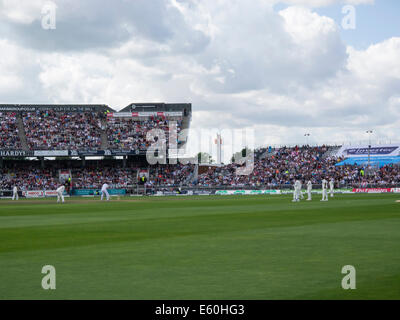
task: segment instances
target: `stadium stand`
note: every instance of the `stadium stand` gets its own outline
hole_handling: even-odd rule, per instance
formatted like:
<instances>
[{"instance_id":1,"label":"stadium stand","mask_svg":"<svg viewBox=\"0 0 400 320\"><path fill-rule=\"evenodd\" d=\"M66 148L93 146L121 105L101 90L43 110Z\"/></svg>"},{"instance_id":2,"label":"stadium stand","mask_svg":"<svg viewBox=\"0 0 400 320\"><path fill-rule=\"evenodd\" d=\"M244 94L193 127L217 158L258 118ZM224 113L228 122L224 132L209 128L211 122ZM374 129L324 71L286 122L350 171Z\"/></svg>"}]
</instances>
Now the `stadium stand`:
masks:
<instances>
[{"instance_id":1,"label":"stadium stand","mask_svg":"<svg viewBox=\"0 0 400 320\"><path fill-rule=\"evenodd\" d=\"M362 166L354 165L336 166L342 159L335 156L335 154L330 152L331 148L326 146L314 147L304 146L302 147L287 148L285 147L275 149L272 156L255 160L253 172L249 175L240 176L235 174L236 169L241 166L237 164L231 164L219 167L212 167L205 173L199 175L196 185L212 187L220 186L241 187L249 186L256 187L265 186L272 187L276 187L284 185L291 185L298 175L304 180L311 180L313 184L320 184L324 177L334 178L342 186L349 185L353 185L357 186L363 183L374 184L397 184L400 180L400 174L399 167L393 164L387 164L380 169L367 176L362 174ZM329 152L328 156L324 155Z\"/></svg>"},{"instance_id":2,"label":"stadium stand","mask_svg":"<svg viewBox=\"0 0 400 320\"><path fill-rule=\"evenodd\" d=\"M30 167L26 168L2 169L1 174L0 189L4 190L9 189L16 185L20 190L55 190L60 185L59 172L58 170L51 168L42 169L38 168ZM125 188L130 185L132 185L133 173L136 170L120 168L105 167L101 168L90 168L74 169L70 171L73 178L73 184L74 188L91 189L99 189L103 183L107 183L116 188Z\"/></svg>"},{"instance_id":3,"label":"stadium stand","mask_svg":"<svg viewBox=\"0 0 400 320\"><path fill-rule=\"evenodd\" d=\"M389 185L398 186L400 182L399 155L399 146L376 147L372 149L376 154L376 158L370 159L365 157L366 148L352 148L336 146L323 146L268 147L255 150L254 170L248 175L237 175L236 170L244 165L233 163L222 165L207 166L200 171L199 166L194 164L182 164L148 165L145 153L151 142L145 140L148 130L160 129L166 134L164 138L169 139L168 132L173 120L176 124L178 133L189 127L191 116L191 104L184 104L144 103L146 104L131 104L118 113L104 105L60 105L56 106L40 105L0 105L0 126L2 134L0 141L0 190L10 190L15 184L22 190L54 190L62 181L61 171L67 171L72 178L74 189L98 189L105 182L117 189L125 189L131 192L139 192L139 172L146 172L147 177L140 187L152 192L165 188L248 188L256 189L265 188L273 189L290 187L299 175L303 181L310 180L318 186L323 178L333 178L342 187L358 187L368 185ZM359 157L348 158L347 154L358 155L365 155L362 162ZM368 163L377 164L373 171L365 168ZM88 156L101 156L101 160L86 160ZM46 157L55 157L55 160L45 160ZM177 141L182 146L186 141Z\"/></svg>"},{"instance_id":4,"label":"stadium stand","mask_svg":"<svg viewBox=\"0 0 400 320\"><path fill-rule=\"evenodd\" d=\"M386 165L368 175L364 175L360 166L353 165L335 166L341 158L329 157L323 157L326 147L320 147L308 147L282 148L276 149L273 156L256 159L253 173L243 176L234 174L239 164L231 164L220 166L210 166L206 172L198 175L196 181L191 181L195 168L194 164L158 165L149 167L149 178L146 183L146 187L180 187L184 186L217 187L246 187L259 188L263 187L274 188L291 185L297 176L301 176L303 181L309 179L315 184L320 184L324 177L333 177L342 186L351 186L358 187L363 184L388 185L397 185L400 180L400 167L393 164ZM88 165L84 168L72 168L71 171L75 188L99 188L104 181L118 188L129 188L137 183L137 171L145 166L133 162L124 168L121 162L111 165L99 161L94 165ZM59 168L66 168L67 164L63 164L58 168L39 168L38 162L35 167L24 167L4 168L1 172L1 188L10 188L14 183L25 190L41 188L49 189L53 188L59 183L58 172Z\"/></svg>"},{"instance_id":5,"label":"stadium stand","mask_svg":"<svg viewBox=\"0 0 400 320\"><path fill-rule=\"evenodd\" d=\"M150 144L146 139L147 132L153 129L160 129L164 131L167 144L169 141L169 121L176 121L177 125L177 133L179 134L182 128L182 119L176 119L170 120L163 117L151 116L147 119L131 118L109 118L107 124L107 134L110 148L121 150L140 149L144 150L148 148Z\"/></svg>"},{"instance_id":6,"label":"stadium stand","mask_svg":"<svg viewBox=\"0 0 400 320\"><path fill-rule=\"evenodd\" d=\"M19 136L19 132L17 126L17 113L13 112L0 112L0 128L1 132L0 143L0 149L17 149L21 148L21 142Z\"/></svg>"},{"instance_id":7,"label":"stadium stand","mask_svg":"<svg viewBox=\"0 0 400 320\"><path fill-rule=\"evenodd\" d=\"M100 149L101 143L101 127L100 112L83 113L71 112L59 112L51 110L37 110L34 112L25 112L22 114L28 145L31 150L67 150L90 149Z\"/></svg>"}]
</instances>

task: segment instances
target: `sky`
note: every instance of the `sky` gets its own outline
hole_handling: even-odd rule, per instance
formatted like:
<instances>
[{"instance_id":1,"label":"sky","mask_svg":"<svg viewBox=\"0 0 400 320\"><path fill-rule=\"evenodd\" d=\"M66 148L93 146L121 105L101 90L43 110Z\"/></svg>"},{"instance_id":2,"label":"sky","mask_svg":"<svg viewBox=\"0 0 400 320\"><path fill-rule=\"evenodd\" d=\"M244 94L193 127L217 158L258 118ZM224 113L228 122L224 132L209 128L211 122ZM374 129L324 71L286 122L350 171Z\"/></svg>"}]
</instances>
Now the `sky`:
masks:
<instances>
[{"instance_id":1,"label":"sky","mask_svg":"<svg viewBox=\"0 0 400 320\"><path fill-rule=\"evenodd\" d=\"M372 139L381 143L399 141L400 127L400 18L400 2L396 0L251 0L113 0L56 0L52 1L32 0L0 0L0 103L85 103L106 104L115 109L120 109L133 102L192 103L193 113L191 125L193 129L227 130L248 128L254 132L256 146L304 143L308 132L307 142L315 144L329 143L363 143L369 138L365 130L373 130Z\"/></svg>"}]
</instances>

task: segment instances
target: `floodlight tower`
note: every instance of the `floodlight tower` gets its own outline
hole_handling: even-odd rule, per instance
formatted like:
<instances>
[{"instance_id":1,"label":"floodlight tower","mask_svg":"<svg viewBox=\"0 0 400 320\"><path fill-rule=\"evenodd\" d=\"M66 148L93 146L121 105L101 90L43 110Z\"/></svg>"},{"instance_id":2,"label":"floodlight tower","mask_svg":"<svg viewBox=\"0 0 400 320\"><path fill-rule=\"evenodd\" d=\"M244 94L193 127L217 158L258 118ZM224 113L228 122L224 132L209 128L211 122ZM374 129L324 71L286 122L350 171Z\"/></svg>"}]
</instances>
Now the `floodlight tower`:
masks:
<instances>
[{"instance_id":1,"label":"floodlight tower","mask_svg":"<svg viewBox=\"0 0 400 320\"><path fill-rule=\"evenodd\" d=\"M370 166L370 159L371 143L371 135L373 132L373 130L367 130L366 133L368 134L369 138L368 153L368 169Z\"/></svg>"},{"instance_id":2,"label":"floodlight tower","mask_svg":"<svg viewBox=\"0 0 400 320\"><path fill-rule=\"evenodd\" d=\"M305 133L304 135L306 138L306 144L308 147L308 139L310 135L310 133Z\"/></svg>"}]
</instances>

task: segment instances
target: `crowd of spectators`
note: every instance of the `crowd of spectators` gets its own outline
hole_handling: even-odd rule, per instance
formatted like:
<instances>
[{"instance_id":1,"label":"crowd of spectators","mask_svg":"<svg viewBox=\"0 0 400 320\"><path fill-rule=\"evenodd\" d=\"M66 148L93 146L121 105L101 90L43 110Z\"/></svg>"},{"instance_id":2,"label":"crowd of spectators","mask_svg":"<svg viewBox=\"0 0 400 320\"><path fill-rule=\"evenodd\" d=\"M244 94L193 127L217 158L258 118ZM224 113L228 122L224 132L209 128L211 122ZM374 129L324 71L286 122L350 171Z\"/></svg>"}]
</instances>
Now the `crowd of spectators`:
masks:
<instances>
[{"instance_id":1,"label":"crowd of spectators","mask_svg":"<svg viewBox=\"0 0 400 320\"><path fill-rule=\"evenodd\" d=\"M150 170L150 175L146 185L150 187L151 186L156 186L160 185L165 186L182 186L187 184L190 179L194 174L194 164L188 164L185 165L181 164L176 164L174 165L164 165L155 167Z\"/></svg>"},{"instance_id":2,"label":"crowd of spectators","mask_svg":"<svg viewBox=\"0 0 400 320\"><path fill-rule=\"evenodd\" d=\"M30 149L61 150L94 149L99 149L101 145L101 124L100 117L101 113L97 112L59 112L52 110L38 110L34 112L26 112L22 114L27 142Z\"/></svg>"},{"instance_id":3,"label":"crowd of spectators","mask_svg":"<svg viewBox=\"0 0 400 320\"><path fill-rule=\"evenodd\" d=\"M144 150L148 148L152 142L151 140L147 140L146 136L149 131L153 129L162 129L165 135L165 140L168 144L169 138L169 134L170 120L168 120L164 117L151 117L147 119L123 118L109 118L107 122L107 133L110 149L133 150L137 149ZM182 124L182 120L172 120L176 121L177 129L177 133L181 132Z\"/></svg>"},{"instance_id":4,"label":"crowd of spectators","mask_svg":"<svg viewBox=\"0 0 400 320\"><path fill-rule=\"evenodd\" d=\"M292 185L295 179L300 178L304 183L309 180L314 184L321 184L322 178L329 180L333 178L338 186L369 184L396 184L400 183L400 171L398 166L389 165L378 169L370 169L368 173L363 167L354 165L340 166L335 166L341 159L334 156L324 157L324 154L328 151L328 146L314 147L305 146L290 148L284 147L276 149L270 153L266 152L265 157L255 159L254 164L254 168L249 175L240 175L236 174L236 170L244 165L237 164L229 164L218 167L210 166L207 172L199 175L197 180L193 184L199 186L259 187L261 186L274 187L278 187L282 185Z\"/></svg>"},{"instance_id":5,"label":"crowd of spectators","mask_svg":"<svg viewBox=\"0 0 400 320\"><path fill-rule=\"evenodd\" d=\"M167 187L197 186L202 187L234 187L275 188L292 185L295 179L300 179L305 183L309 180L315 185L320 185L323 179L334 179L337 187L351 186L358 187L368 184L381 185L394 184L400 184L400 165L387 165L380 168L367 168L355 165L335 166L341 159L327 153L328 147L324 146L318 147L305 146L290 148L284 147L257 154L255 158L253 170L247 175L240 175L235 171L244 165L235 163L219 166L210 166L202 173L196 174L196 166L192 164L174 164L152 166L148 168L148 178L145 186L152 187L160 186ZM117 188L125 188L138 182L136 175L139 169L135 167L125 168L112 165L108 167L89 167L71 170L74 188L80 188L99 189L103 183L107 183ZM51 169L23 168L16 167L15 169L4 169L0 171L0 189L10 189L15 185L24 190L54 189L60 184L58 168Z\"/></svg>"},{"instance_id":6,"label":"crowd of spectators","mask_svg":"<svg viewBox=\"0 0 400 320\"><path fill-rule=\"evenodd\" d=\"M59 171L55 169L21 168L17 168L13 169L4 169L0 171L0 190L11 190L15 185L21 190L54 190L59 186L65 182L59 178ZM113 168L91 168L75 169L71 170L72 180L72 187L82 189L100 189L103 183L107 183L114 188L125 188L131 184L132 186L134 170L130 169L117 168L111 167Z\"/></svg>"},{"instance_id":7,"label":"crowd of spectators","mask_svg":"<svg viewBox=\"0 0 400 320\"><path fill-rule=\"evenodd\" d=\"M102 132L107 135L108 147L115 150L146 150L155 140L147 140L146 134L153 129L161 129L165 135L165 140L168 144L170 136L169 133L170 121L175 121L177 128L177 135L182 131L182 118L167 119L163 116L154 116L147 118L135 118L109 117L106 123L101 121L104 117L104 113L100 112L64 112L48 109L50 110L38 110L31 112L22 112L21 115L24 127L27 144L29 149L34 150L99 150L102 146ZM0 113L0 125L2 133L0 144L0 149L21 149L21 143L18 134L17 121L15 112L9 112L7 113ZM178 145L181 141L176 137Z\"/></svg>"},{"instance_id":8,"label":"crowd of spectators","mask_svg":"<svg viewBox=\"0 0 400 320\"><path fill-rule=\"evenodd\" d=\"M5 169L1 170L0 189L3 190L11 190L15 186L17 186L19 190L55 190L60 184L58 177L58 171L51 169L23 168L19 168L17 169Z\"/></svg>"},{"instance_id":9,"label":"crowd of spectators","mask_svg":"<svg viewBox=\"0 0 400 320\"><path fill-rule=\"evenodd\" d=\"M105 183L109 184L115 188L125 188L132 185L134 178L133 176L134 172L132 169L117 168L111 167L113 168L88 168L77 170L72 170L73 183L73 187L79 189L99 189Z\"/></svg>"},{"instance_id":10,"label":"crowd of spectators","mask_svg":"<svg viewBox=\"0 0 400 320\"><path fill-rule=\"evenodd\" d=\"M16 112L0 112L0 128L1 132L0 141L0 149L20 149L21 145L17 125Z\"/></svg>"}]
</instances>

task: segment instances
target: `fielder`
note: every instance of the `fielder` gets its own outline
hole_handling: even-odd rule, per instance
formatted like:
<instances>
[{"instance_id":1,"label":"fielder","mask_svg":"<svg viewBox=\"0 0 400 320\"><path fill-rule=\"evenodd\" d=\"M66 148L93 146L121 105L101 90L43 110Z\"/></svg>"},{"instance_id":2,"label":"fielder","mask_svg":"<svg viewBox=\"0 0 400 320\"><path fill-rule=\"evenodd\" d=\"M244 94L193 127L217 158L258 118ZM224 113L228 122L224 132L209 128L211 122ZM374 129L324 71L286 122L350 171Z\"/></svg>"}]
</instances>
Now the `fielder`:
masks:
<instances>
[{"instance_id":1,"label":"fielder","mask_svg":"<svg viewBox=\"0 0 400 320\"><path fill-rule=\"evenodd\" d=\"M294 184L293 198L292 202L298 202L300 201L299 196L300 196L301 182L298 180L296 180Z\"/></svg>"},{"instance_id":2,"label":"fielder","mask_svg":"<svg viewBox=\"0 0 400 320\"><path fill-rule=\"evenodd\" d=\"M18 190L17 186L14 186L13 191L12 201L13 200L19 200L18 191Z\"/></svg>"},{"instance_id":3,"label":"fielder","mask_svg":"<svg viewBox=\"0 0 400 320\"><path fill-rule=\"evenodd\" d=\"M109 187L110 186L106 183L104 183L101 189L101 199L102 201L105 194L106 196L106 200L109 201L110 197L110 196L107 190Z\"/></svg>"},{"instance_id":4,"label":"fielder","mask_svg":"<svg viewBox=\"0 0 400 320\"><path fill-rule=\"evenodd\" d=\"M334 179L332 178L329 183L330 189L330 196L333 197L334 195Z\"/></svg>"},{"instance_id":5,"label":"fielder","mask_svg":"<svg viewBox=\"0 0 400 320\"><path fill-rule=\"evenodd\" d=\"M311 201L312 199L311 190L312 192L312 183L310 179L307 183L307 192L308 196L307 201Z\"/></svg>"},{"instance_id":6,"label":"fielder","mask_svg":"<svg viewBox=\"0 0 400 320\"><path fill-rule=\"evenodd\" d=\"M300 199L304 199L304 196L302 190L302 184L300 180L299 181L299 193Z\"/></svg>"},{"instance_id":7,"label":"fielder","mask_svg":"<svg viewBox=\"0 0 400 320\"><path fill-rule=\"evenodd\" d=\"M63 185L59 187L59 189L58 187L56 191L57 193L57 203L61 202L59 201L61 200L63 204L64 202L64 198L63 193L65 190L65 186Z\"/></svg>"},{"instance_id":8,"label":"fielder","mask_svg":"<svg viewBox=\"0 0 400 320\"><path fill-rule=\"evenodd\" d=\"M323 179L322 182L322 200L320 201L328 201L328 194L327 190L328 184L327 180Z\"/></svg>"}]
</instances>

